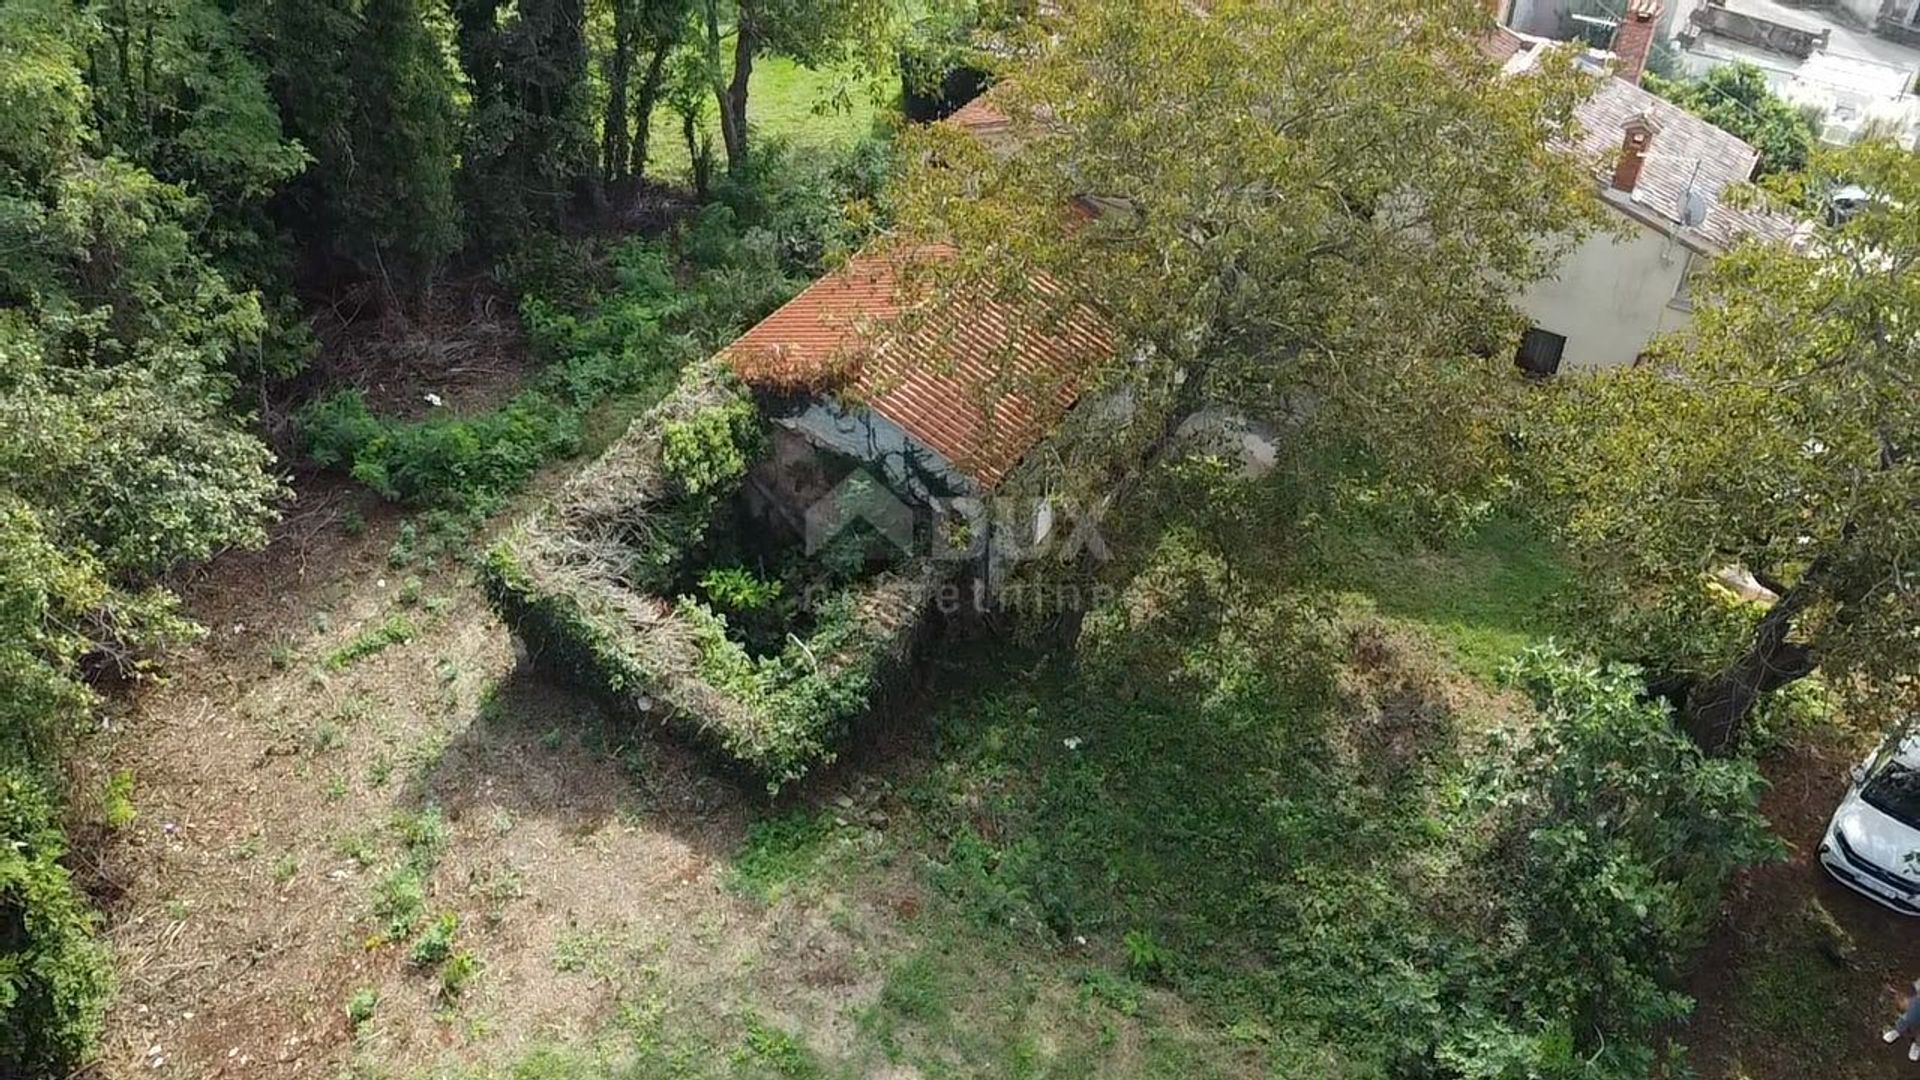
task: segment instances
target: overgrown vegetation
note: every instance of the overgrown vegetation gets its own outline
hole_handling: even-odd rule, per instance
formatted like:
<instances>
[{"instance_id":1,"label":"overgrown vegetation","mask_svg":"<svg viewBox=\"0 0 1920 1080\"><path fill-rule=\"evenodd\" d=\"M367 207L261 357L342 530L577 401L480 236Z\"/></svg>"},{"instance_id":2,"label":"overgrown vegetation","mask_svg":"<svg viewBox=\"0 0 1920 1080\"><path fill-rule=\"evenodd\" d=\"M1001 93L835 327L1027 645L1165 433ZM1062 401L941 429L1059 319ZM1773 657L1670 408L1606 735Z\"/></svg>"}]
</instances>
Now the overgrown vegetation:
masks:
<instances>
[{"instance_id":1,"label":"overgrown vegetation","mask_svg":"<svg viewBox=\"0 0 1920 1080\"><path fill-rule=\"evenodd\" d=\"M629 1072L1011 1074L1116 1070L1415 1077L1644 1076L1686 1002L1674 988L1735 870L1779 853L1757 815L1755 756L1843 709L1874 725L1913 713L1916 609L1915 302L1920 165L1889 146L1814 152L1814 127L1745 66L1654 89L1760 146L1785 204L1819 208L1842 182L1870 196L1800 249L1747 245L1699 280L1692 337L1662 346L1659 366L1524 386L1503 359L1520 324L1510 302L1596 220L1589 168L1556 150L1588 78L1555 61L1509 77L1481 54L1479 3L1085 0L1065 6L961 0L334 0L256 5L8 0L0 15L0 763L0 1075L63 1076L92 1070L113 979L81 882L118 887L109 866L68 853L70 818L108 845L148 843L130 768L85 769L74 809L66 770L106 679L140 678L198 631L167 587L195 562L265 541L295 452L418 514L395 530L395 568L455 555L545 467L645 415L484 561L487 597L544 661L636 720L667 722L776 791L831 761L849 729L904 673L945 570L855 540L798 553L740 527L736 499L766 431L759 404L704 357L876 234L953 249L942 296L1097 305L1121 346L1089 382L1128 409L1080 407L1010 492L1112 512L1107 560L1021 570L1114 591L1071 611L1009 613L1030 651L994 646L940 714L895 830L803 809L755 824L725 880L754 903L800 905L829 855L865 858L934 909L857 1017L859 1050L842 1063L769 1008L729 1001L725 1040L643 1046ZM407 775L410 813L341 847L368 879L351 918L448 1012L484 977L478 934L430 885L452 838L419 766L454 738L357 761L360 698L287 728L297 779L330 805ZM373 339L433 338L436 299L469 287L506 300L535 372L476 408L389 415L389 391L421 398L411 364L317 365L310 310ZM1833 1047L1795 990L1841 988L1834 921L1810 907L1748 958L1741 1014L1808 1044L1804 1072ZM314 658L313 684L377 675L372 657L431 634L457 586L409 577L392 607ZM910 132L896 154L875 85L958 103L992 68L1009 134L984 146L946 129ZM1274 437L1275 470L1263 481L1223 458L1182 458L1180 428L1197 414L1237 417ZM275 842L265 877L282 899L327 873L311 851ZM1070 967L1075 1024L1052 1033L1024 1019ZM1174 1013L1201 1022L1128 1045L1123 1020ZM367 987L327 1003L363 1032L383 1005ZM604 1073L597 1054L553 1051L527 1073ZM1747 569L1779 600L1740 601L1712 579ZM281 627L267 663L293 678L298 635Z\"/></svg>"},{"instance_id":2,"label":"overgrown vegetation","mask_svg":"<svg viewBox=\"0 0 1920 1080\"><path fill-rule=\"evenodd\" d=\"M553 510L536 516L490 554L482 573L492 605L547 664L605 695L620 713L635 719L664 718L777 789L834 757L834 741L906 662L943 575L923 560L848 582L811 603L805 637L788 629L781 649L756 656L723 616L693 595L669 596L678 583L706 577L686 566L732 508L733 499L760 447L762 419L750 395L719 361L690 367L680 387L568 486Z\"/></svg>"}]
</instances>

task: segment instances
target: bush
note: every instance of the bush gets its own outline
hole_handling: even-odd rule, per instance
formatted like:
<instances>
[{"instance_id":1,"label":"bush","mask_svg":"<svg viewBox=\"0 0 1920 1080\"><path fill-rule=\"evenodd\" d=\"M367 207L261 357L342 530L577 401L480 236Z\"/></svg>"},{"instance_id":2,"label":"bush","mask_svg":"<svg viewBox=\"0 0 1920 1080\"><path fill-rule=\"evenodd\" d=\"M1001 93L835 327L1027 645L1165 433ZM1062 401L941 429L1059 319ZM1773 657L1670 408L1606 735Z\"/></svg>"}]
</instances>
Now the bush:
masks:
<instances>
[{"instance_id":1,"label":"bush","mask_svg":"<svg viewBox=\"0 0 1920 1080\"><path fill-rule=\"evenodd\" d=\"M1552 1006L1548 1015L1599 1075L1644 1075L1653 1061L1651 1042L1657 1030L1686 1016L1692 1003L1673 987L1682 960L1698 948L1718 911L1725 885L1736 870L1782 856L1782 848L1757 810L1763 779L1748 762L1708 759L1676 728L1666 707L1648 700L1639 672L1626 666L1589 664L1550 648L1535 648L1507 668L1506 679L1532 695L1541 712L1541 723L1510 759L1484 765L1479 794L1503 821L1494 850L1503 861L1498 873L1509 881L1504 938L1516 999Z\"/></svg>"},{"instance_id":2,"label":"bush","mask_svg":"<svg viewBox=\"0 0 1920 1080\"><path fill-rule=\"evenodd\" d=\"M586 412L612 396L661 394L689 359L724 342L792 294L793 282L773 268L770 256L755 260L724 222L695 262L700 271L690 289L676 282L670 251L656 244L636 240L619 245L609 258L613 286L578 313L536 296L523 300L522 311L533 349L550 363L528 388L494 411L468 416L437 416L416 422L375 416L357 391L341 391L302 410L299 421L309 456L322 467L342 469L384 497L410 505L489 514L518 492L543 465L579 451Z\"/></svg>"},{"instance_id":3,"label":"bush","mask_svg":"<svg viewBox=\"0 0 1920 1080\"><path fill-rule=\"evenodd\" d=\"M96 937L96 920L60 861L66 849L51 800L39 781L20 769L0 767L0 1076L65 1076L85 1060L101 1033L112 980L108 953Z\"/></svg>"}]
</instances>

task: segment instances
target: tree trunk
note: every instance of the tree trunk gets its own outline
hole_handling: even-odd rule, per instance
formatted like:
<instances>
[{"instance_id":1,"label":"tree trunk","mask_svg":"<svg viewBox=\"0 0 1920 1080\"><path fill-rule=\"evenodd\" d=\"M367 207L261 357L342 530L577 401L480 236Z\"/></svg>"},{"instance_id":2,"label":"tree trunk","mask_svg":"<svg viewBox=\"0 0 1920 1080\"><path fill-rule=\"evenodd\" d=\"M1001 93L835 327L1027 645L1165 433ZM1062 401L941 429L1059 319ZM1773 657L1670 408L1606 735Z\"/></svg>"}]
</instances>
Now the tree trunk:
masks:
<instances>
[{"instance_id":1,"label":"tree trunk","mask_svg":"<svg viewBox=\"0 0 1920 1080\"><path fill-rule=\"evenodd\" d=\"M635 104L634 131L631 147L631 164L629 175L636 178L644 178L647 169L652 118L665 80L665 67L675 43L672 37L661 39L653 52Z\"/></svg>"},{"instance_id":2,"label":"tree trunk","mask_svg":"<svg viewBox=\"0 0 1920 1080\"><path fill-rule=\"evenodd\" d=\"M633 34L631 4L625 0L614 0L613 52L607 68L607 101L603 121L602 173L609 188L620 184L626 177L630 156L629 143L628 86L631 74Z\"/></svg>"},{"instance_id":3,"label":"tree trunk","mask_svg":"<svg viewBox=\"0 0 1920 1080\"><path fill-rule=\"evenodd\" d=\"M721 130L730 175L739 176L746 171L748 150L747 122L749 86L757 44L754 13L751 4L744 0L739 5L731 80L723 81L720 76L720 38L716 0L709 0L707 9L709 54L714 77L714 90L719 113Z\"/></svg>"},{"instance_id":4,"label":"tree trunk","mask_svg":"<svg viewBox=\"0 0 1920 1080\"><path fill-rule=\"evenodd\" d=\"M1696 683L1689 693L1682 718L1686 732L1707 753L1724 756L1736 750L1752 713L1762 696L1811 674L1817 668L1812 647L1790 640L1795 620L1814 599L1815 586L1805 579L1787 591L1761 620L1746 653L1718 673Z\"/></svg>"}]
</instances>

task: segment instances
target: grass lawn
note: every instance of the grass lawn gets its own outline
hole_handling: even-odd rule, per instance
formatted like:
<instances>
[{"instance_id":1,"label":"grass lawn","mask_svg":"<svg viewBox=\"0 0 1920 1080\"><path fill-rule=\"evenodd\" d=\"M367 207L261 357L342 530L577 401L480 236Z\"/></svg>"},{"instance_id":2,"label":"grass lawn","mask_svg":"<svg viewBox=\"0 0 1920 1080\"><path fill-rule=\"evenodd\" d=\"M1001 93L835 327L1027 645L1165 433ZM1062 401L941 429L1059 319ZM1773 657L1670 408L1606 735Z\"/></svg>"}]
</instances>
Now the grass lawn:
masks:
<instances>
[{"instance_id":1,"label":"grass lawn","mask_svg":"<svg viewBox=\"0 0 1920 1080\"><path fill-rule=\"evenodd\" d=\"M1380 536L1360 532L1346 536L1336 582L1370 599L1382 614L1406 621L1431 634L1449 650L1454 661L1474 675L1489 679L1505 661L1558 630L1556 600L1572 582L1571 572L1545 542L1518 523L1496 520L1460 542L1433 551L1411 551Z\"/></svg>"},{"instance_id":2,"label":"grass lawn","mask_svg":"<svg viewBox=\"0 0 1920 1080\"><path fill-rule=\"evenodd\" d=\"M855 68L809 69L781 56L758 59L750 84L749 126L760 138L773 137L790 141L798 149L842 149L852 146L897 113L898 81L882 86L878 101L873 88ZM664 107L655 110L651 139L649 172L658 177L685 179L691 167L677 114ZM716 168L724 168L724 150L721 145L717 120L708 108L702 127L713 138Z\"/></svg>"}]
</instances>

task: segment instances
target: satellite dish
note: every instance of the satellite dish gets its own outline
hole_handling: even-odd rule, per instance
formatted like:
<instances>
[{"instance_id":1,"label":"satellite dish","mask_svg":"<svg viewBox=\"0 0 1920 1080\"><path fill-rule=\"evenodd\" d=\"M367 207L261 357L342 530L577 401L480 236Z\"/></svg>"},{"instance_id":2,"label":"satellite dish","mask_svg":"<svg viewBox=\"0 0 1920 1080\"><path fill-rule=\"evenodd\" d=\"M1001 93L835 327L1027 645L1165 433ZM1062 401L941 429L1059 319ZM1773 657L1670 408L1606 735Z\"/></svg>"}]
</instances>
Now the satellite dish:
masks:
<instances>
[{"instance_id":1,"label":"satellite dish","mask_svg":"<svg viewBox=\"0 0 1920 1080\"><path fill-rule=\"evenodd\" d=\"M1697 189L1689 188L1683 194L1680 201L1680 222L1684 228L1697 228L1703 224L1709 214L1709 207L1706 199Z\"/></svg>"}]
</instances>

